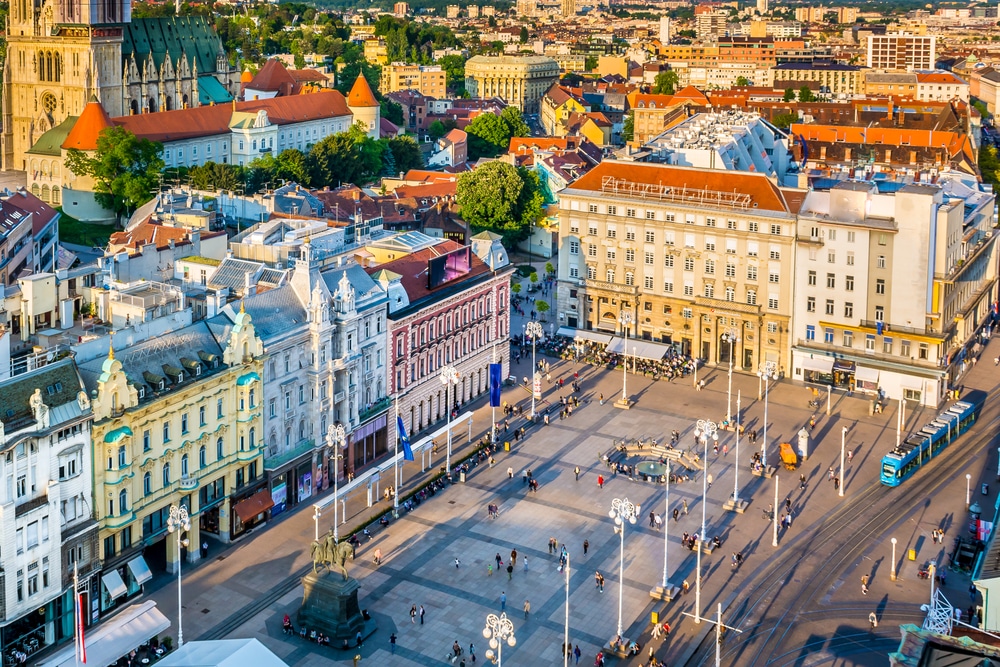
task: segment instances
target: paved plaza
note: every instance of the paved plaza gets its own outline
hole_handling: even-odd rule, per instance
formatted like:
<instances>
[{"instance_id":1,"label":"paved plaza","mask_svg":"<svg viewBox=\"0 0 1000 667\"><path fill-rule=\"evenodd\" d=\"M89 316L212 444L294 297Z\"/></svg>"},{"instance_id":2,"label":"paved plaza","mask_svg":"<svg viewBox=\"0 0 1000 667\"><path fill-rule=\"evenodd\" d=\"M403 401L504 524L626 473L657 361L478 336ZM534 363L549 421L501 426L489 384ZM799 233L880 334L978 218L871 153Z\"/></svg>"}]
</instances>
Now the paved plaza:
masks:
<instances>
[{"instance_id":1,"label":"paved plaza","mask_svg":"<svg viewBox=\"0 0 1000 667\"><path fill-rule=\"evenodd\" d=\"M652 642L656 656L673 664L704 660L697 647L712 627L681 614L694 611L695 555L680 545L681 533L701 530L702 476L670 486L670 510L686 501L690 512L674 522L664 510L664 487L610 474L597 458L617 437L667 439L671 430L681 431L680 446L691 448L696 419L720 419L725 415L727 378L722 370L702 370L707 387L697 392L689 380L667 383L629 375L629 393L638 403L630 410L616 409L610 401L621 392L621 373L565 362L553 363L553 380L580 372L582 406L569 418L534 428L510 453L498 453L495 466L476 466L465 483L456 483L391 524L360 548L350 571L361 583L360 601L380 626L358 651L343 652L281 634L282 614L294 615L302 596L299 578L310 567L308 545L315 531L309 505L188 570L184 577L184 638L256 637L291 665L343 664L359 653L363 664L444 665L453 643L475 644L479 661L488 646L482 635L486 614L500 612L503 593L518 643L503 654L508 665L560 664L564 629L565 581L548 546L550 537L567 546L570 556L570 642L580 646L586 666L618 627L620 585L625 634L648 647L651 611L659 612L674 627L670 638ZM830 416L808 408L809 389L784 381L772 387L768 402L768 463L778 464L777 443L791 441L815 413L814 453L795 473L779 470L779 498L792 498L794 523L780 534L780 547L771 546L772 530L762 511L774 501L774 482L748 475L748 443L741 444L740 495L752 501L744 516L725 512L722 506L734 489L736 458L734 434L719 432L729 454L708 455L713 480L706 508L706 535L723 540L722 550L703 558L702 614L711 614L721 601L727 623L744 582L752 580L781 549L795 548L830 511L876 481L881 457L895 440L896 407L870 417L867 399L834 394ZM932 529L946 524L949 540L964 529L964 473L948 489L919 508L899 507L899 520L882 534L867 536L871 552L848 568L808 615L787 621L795 642L828 657L845 652L839 664L885 664L885 653L898 644L898 622L920 622L919 604L927 598L927 582L916 578L918 564L943 556L929 544ZM692 590L669 605L649 598L649 590L663 578L664 533L649 526L648 510L667 515L669 526L668 564L671 584L689 581ZM733 408L739 390L746 428L762 429L764 405L757 398L758 378L734 373ZM626 498L641 506L640 517L625 533L624 580L619 577L619 539L607 514L613 498ZM855 453L846 474L846 498L840 499L828 478L828 467L839 465L841 427L848 426L847 447ZM177 618L174 580L159 576L152 596L170 619ZM968 388L995 389L997 371L986 363L965 377ZM793 590L825 563L805 560L783 587ZM947 591L959 607L967 604L967 578L949 577ZM968 464L975 481L996 467L985 451ZM898 538L899 580L889 581L889 533ZM506 567L512 548L519 552L515 572L487 572L499 552ZM740 628L752 634L756 620L781 613L763 604ZM487 429L491 410L481 405L475 411L474 438ZM938 411L916 410L905 416L910 429L929 420ZM357 492L347 504L352 517L370 512ZM522 388L508 388L503 398L526 405L531 401ZM877 608L883 620L878 633L869 635L866 618ZM418 459L405 467L406 484L422 477ZM409 621L413 604L425 607L424 624ZM531 493L521 475L528 468L540 485ZM747 561L735 572L729 558L741 550ZM555 383L545 386L545 401L559 402ZM860 575L869 573L871 593L861 596ZM607 580L602 594L593 581L598 570ZM376 568L371 553L381 548L384 563ZM915 563L903 559L909 547L919 550ZM395 656L390 656L389 635L398 636ZM486 514L490 503L500 506L496 520ZM526 376L531 358L514 369ZM751 664L746 654L726 664ZM531 600L530 618L524 619L524 601ZM799 489L800 472L808 477L806 489ZM995 355L1000 345L994 341L985 355ZM607 478L603 490L596 484L599 473ZM462 436L456 455L469 448ZM595 398L601 392L609 399L601 406ZM329 526L330 516L322 517L321 532Z\"/></svg>"}]
</instances>

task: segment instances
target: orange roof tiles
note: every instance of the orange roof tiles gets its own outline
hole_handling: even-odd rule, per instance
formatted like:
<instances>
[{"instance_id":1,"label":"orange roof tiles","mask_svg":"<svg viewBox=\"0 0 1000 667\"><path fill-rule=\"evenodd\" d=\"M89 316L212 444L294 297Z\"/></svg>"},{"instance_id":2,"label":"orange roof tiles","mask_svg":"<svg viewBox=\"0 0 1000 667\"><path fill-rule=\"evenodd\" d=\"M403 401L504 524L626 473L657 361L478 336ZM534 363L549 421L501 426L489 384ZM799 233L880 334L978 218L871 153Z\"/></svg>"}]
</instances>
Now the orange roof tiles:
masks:
<instances>
[{"instance_id":1,"label":"orange roof tiles","mask_svg":"<svg viewBox=\"0 0 1000 667\"><path fill-rule=\"evenodd\" d=\"M667 165L626 162L603 161L569 186L570 190L587 190L599 193L606 197L628 197L628 194L613 194L604 187L607 179L614 179L635 184L671 187L675 192L705 190L713 192L732 193L750 195L753 208L789 213L789 207L780 190L763 174L717 170L705 170ZM710 206L711 202L706 200L703 205Z\"/></svg>"},{"instance_id":2,"label":"orange roof tiles","mask_svg":"<svg viewBox=\"0 0 1000 667\"><path fill-rule=\"evenodd\" d=\"M379 105L369 84L362 74L359 74L347 97L347 103L349 107L375 107Z\"/></svg>"},{"instance_id":3,"label":"orange roof tiles","mask_svg":"<svg viewBox=\"0 0 1000 667\"><path fill-rule=\"evenodd\" d=\"M228 105L203 106L148 114L129 115L113 119L114 124L125 128L137 136L160 142L165 142L230 133L229 125L233 112L254 112L266 109L270 123L279 125L352 115L342 94L334 90L324 90L310 94L249 101Z\"/></svg>"},{"instance_id":4,"label":"orange roof tiles","mask_svg":"<svg viewBox=\"0 0 1000 667\"><path fill-rule=\"evenodd\" d=\"M92 100L87 104L61 146L65 149L75 149L87 151L93 151L97 149L97 140L100 132L107 128L113 127L113 122L101 104L97 100Z\"/></svg>"}]
</instances>

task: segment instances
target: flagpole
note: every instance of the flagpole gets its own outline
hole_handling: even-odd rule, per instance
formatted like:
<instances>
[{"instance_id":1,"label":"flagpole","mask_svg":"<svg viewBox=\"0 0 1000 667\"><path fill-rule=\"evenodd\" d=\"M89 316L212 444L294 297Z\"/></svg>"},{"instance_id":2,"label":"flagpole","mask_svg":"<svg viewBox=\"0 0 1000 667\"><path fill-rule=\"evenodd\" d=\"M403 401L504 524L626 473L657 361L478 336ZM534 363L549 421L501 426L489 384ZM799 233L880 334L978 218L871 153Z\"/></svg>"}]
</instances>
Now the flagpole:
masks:
<instances>
[{"instance_id":1,"label":"flagpole","mask_svg":"<svg viewBox=\"0 0 1000 667\"><path fill-rule=\"evenodd\" d=\"M394 453L394 481L393 504L393 517L398 519L398 502L400 481L399 474L399 459L398 455L399 443L399 439L400 435L398 431L399 418L398 392L394 395L395 412L397 419L397 436L395 440Z\"/></svg>"},{"instance_id":2,"label":"flagpole","mask_svg":"<svg viewBox=\"0 0 1000 667\"><path fill-rule=\"evenodd\" d=\"M82 625L80 616L82 612L80 602L78 584L78 564L74 561L73 589L74 601L74 640L75 648L74 652L75 660L75 664L79 667L81 654L82 642L82 638L80 632Z\"/></svg>"}]
</instances>

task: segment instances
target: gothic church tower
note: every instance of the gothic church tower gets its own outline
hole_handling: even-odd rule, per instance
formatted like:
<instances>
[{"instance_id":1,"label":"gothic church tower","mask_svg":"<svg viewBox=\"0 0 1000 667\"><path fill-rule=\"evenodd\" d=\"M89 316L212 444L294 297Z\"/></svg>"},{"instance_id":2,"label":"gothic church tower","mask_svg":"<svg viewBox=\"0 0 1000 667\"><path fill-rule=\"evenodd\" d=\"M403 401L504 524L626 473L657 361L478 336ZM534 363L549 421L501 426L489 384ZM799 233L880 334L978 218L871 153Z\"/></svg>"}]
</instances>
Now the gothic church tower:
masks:
<instances>
[{"instance_id":1,"label":"gothic church tower","mask_svg":"<svg viewBox=\"0 0 1000 667\"><path fill-rule=\"evenodd\" d=\"M131 0L11 0L7 29L8 50L3 75L2 120L2 147L3 169L27 170L25 153L43 133L65 121L67 117L80 115L92 95L100 101L110 116L122 116L122 53L123 31L131 19Z\"/></svg>"}]
</instances>

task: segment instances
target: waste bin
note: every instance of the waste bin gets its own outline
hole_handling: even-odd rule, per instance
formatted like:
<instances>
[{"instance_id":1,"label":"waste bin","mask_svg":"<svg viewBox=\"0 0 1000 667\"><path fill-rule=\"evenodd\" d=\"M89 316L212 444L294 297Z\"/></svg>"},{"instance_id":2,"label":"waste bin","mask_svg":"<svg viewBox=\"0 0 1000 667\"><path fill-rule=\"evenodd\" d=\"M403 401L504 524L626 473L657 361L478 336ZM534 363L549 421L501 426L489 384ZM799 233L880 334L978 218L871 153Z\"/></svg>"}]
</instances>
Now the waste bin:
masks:
<instances>
[{"instance_id":1,"label":"waste bin","mask_svg":"<svg viewBox=\"0 0 1000 667\"><path fill-rule=\"evenodd\" d=\"M907 556L909 561L915 561L916 559L916 550L911 548L912 549L908 549Z\"/></svg>"},{"instance_id":2,"label":"waste bin","mask_svg":"<svg viewBox=\"0 0 1000 667\"><path fill-rule=\"evenodd\" d=\"M510 451L510 447L511 445L510 441L505 441L504 444L504 450L508 452Z\"/></svg>"},{"instance_id":3,"label":"waste bin","mask_svg":"<svg viewBox=\"0 0 1000 667\"><path fill-rule=\"evenodd\" d=\"M658 612L654 611L652 612L651 613L651 624L655 626L656 625L658 625L658 618L659 620Z\"/></svg>"},{"instance_id":4,"label":"waste bin","mask_svg":"<svg viewBox=\"0 0 1000 667\"><path fill-rule=\"evenodd\" d=\"M460 480L461 484L466 482L466 474L463 470L460 473Z\"/></svg>"}]
</instances>

